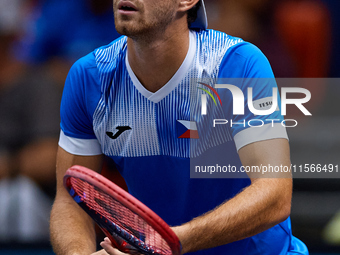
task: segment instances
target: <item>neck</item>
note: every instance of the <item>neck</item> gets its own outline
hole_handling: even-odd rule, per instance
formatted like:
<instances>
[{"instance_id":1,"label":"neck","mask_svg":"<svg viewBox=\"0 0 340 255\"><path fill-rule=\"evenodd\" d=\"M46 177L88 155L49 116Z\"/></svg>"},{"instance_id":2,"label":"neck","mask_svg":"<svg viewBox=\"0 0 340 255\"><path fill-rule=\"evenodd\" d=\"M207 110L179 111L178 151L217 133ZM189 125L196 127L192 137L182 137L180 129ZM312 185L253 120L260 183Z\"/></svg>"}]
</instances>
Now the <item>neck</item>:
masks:
<instances>
[{"instance_id":1,"label":"neck","mask_svg":"<svg viewBox=\"0 0 340 255\"><path fill-rule=\"evenodd\" d=\"M185 58L189 47L189 30L187 27L180 30L177 28L172 31L169 28L157 34L153 33L151 37L135 38L128 38L128 58L131 68L143 86L148 90L154 93L166 84L178 70Z\"/></svg>"}]
</instances>

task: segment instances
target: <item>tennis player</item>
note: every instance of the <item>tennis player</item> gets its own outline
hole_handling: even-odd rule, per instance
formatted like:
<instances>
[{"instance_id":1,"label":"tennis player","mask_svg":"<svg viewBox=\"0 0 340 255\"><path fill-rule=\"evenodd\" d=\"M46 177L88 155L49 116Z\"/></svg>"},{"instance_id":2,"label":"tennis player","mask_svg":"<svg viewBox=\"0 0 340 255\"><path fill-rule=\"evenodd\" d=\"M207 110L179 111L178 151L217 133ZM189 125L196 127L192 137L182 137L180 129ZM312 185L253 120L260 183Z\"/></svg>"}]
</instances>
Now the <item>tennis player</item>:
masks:
<instances>
[{"instance_id":1,"label":"tennis player","mask_svg":"<svg viewBox=\"0 0 340 255\"><path fill-rule=\"evenodd\" d=\"M126 181L130 193L153 210L171 226L181 241L182 253L203 254L248 254L268 255L279 254L309 254L303 242L293 236L289 217L291 204L292 184L290 173L280 173L282 178L260 178L254 173L238 178L189 178L193 160L205 155L221 154L225 162L238 169L242 167L281 166L286 167L290 165L289 146L280 111L275 109L271 114L255 116L246 106L243 114L233 114L233 94L227 89L218 88L215 94L207 85L214 88L216 83L223 83L222 78L236 78L234 86L246 96L248 86L252 86L254 103L263 106L274 104L273 90L277 85L273 82L245 82L249 79L274 77L268 61L258 48L240 39L212 30L208 30L203 0L113 0L116 30L124 35L110 44L98 49L76 62L70 70L65 86L61 106L61 129L57 162L57 193L51 215L51 240L56 254L92 254L96 249L94 226L89 217L78 207L63 187L62 179L67 169L76 163L100 172L104 154L111 157ZM230 120L234 125L213 128L213 122L205 121L220 112L226 120ZM101 243L105 249L95 254L123 254L111 246L108 240ZM266 123L255 129L241 120L256 118ZM200 99L209 93L206 115ZM191 81L196 78L203 78L209 81L206 85ZM218 94L221 100L214 103L213 98Z\"/></svg>"}]
</instances>

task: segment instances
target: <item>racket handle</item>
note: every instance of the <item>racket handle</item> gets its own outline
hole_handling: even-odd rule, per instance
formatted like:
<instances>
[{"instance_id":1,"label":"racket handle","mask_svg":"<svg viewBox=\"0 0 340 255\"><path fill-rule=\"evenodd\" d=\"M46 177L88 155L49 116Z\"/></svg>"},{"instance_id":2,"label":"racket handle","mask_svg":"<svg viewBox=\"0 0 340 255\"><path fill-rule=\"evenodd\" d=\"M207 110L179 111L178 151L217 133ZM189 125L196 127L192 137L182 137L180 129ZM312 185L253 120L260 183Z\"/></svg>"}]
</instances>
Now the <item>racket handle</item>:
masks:
<instances>
[{"instance_id":1,"label":"racket handle","mask_svg":"<svg viewBox=\"0 0 340 255\"><path fill-rule=\"evenodd\" d=\"M106 230L107 229L101 228L104 233L110 240L114 248L116 248L122 252L127 253L131 253L131 251L138 251L135 248L126 242L124 241L121 242L121 244L118 244L117 240L116 240L113 238L111 238L111 234Z\"/></svg>"}]
</instances>

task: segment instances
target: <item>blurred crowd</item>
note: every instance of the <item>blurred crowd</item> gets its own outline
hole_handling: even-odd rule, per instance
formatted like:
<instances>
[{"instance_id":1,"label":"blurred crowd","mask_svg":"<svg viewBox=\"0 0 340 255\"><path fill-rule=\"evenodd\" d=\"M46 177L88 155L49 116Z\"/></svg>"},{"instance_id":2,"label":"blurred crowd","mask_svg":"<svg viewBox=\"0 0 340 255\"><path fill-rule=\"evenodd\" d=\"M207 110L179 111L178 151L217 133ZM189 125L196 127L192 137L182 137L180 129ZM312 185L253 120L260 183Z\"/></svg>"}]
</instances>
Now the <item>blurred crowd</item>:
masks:
<instances>
[{"instance_id":1,"label":"blurred crowd","mask_svg":"<svg viewBox=\"0 0 340 255\"><path fill-rule=\"evenodd\" d=\"M0 0L0 191L0 243L11 242L49 242L48 227L49 213L55 193L55 160L59 131L59 106L64 82L69 69L76 60L89 53L95 48L109 43L121 35L115 31L111 0ZM216 29L251 42L258 46L268 58L277 77L340 77L340 49L336 47L340 42L340 1L336 0L205 0L209 21L209 28ZM327 94L337 95L339 88L332 88L331 94L326 84L319 84L310 88L313 95L317 95L316 103L320 104L328 100ZM340 245L340 232L338 237L331 237Z\"/></svg>"},{"instance_id":2,"label":"blurred crowd","mask_svg":"<svg viewBox=\"0 0 340 255\"><path fill-rule=\"evenodd\" d=\"M55 191L55 160L59 131L59 107L64 82L69 69L76 60L90 52L95 48L109 43L119 36L114 27L114 21L111 0L50 0L46 1L38 0L0 0L0 45L1 49L0 70L0 208L0 241L14 241L24 242L48 240L48 224L50 207Z\"/></svg>"}]
</instances>

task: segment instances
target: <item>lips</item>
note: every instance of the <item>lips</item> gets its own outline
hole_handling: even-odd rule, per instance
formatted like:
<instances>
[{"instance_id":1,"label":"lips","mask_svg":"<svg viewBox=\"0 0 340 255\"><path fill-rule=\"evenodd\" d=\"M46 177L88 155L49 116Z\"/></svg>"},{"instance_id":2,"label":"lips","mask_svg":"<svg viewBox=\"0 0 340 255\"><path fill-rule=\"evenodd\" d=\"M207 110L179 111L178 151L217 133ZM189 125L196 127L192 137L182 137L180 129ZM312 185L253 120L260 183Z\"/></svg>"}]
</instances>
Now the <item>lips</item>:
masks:
<instances>
[{"instance_id":1,"label":"lips","mask_svg":"<svg viewBox=\"0 0 340 255\"><path fill-rule=\"evenodd\" d=\"M120 13L125 14L126 14L138 11L137 7L132 3L128 1L120 1L118 5L118 9Z\"/></svg>"}]
</instances>

